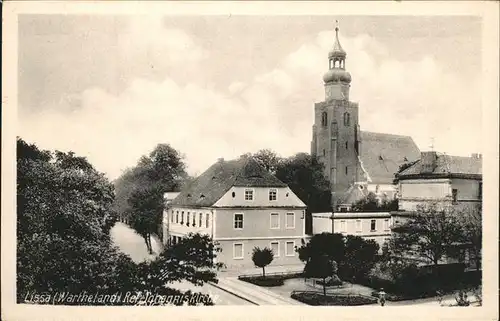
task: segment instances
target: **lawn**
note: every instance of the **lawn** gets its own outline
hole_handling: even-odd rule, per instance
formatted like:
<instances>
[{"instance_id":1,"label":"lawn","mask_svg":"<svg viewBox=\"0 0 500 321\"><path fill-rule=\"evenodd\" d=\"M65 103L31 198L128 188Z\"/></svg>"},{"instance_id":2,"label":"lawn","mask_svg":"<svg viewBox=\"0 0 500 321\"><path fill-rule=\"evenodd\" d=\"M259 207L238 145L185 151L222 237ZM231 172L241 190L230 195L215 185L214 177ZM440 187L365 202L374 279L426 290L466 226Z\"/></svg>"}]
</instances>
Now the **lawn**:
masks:
<instances>
[{"instance_id":1,"label":"lawn","mask_svg":"<svg viewBox=\"0 0 500 321\"><path fill-rule=\"evenodd\" d=\"M319 285L314 286L312 281L310 278L306 283L303 278L292 278L284 281L284 285L280 286L271 287L267 288L269 290L283 296L290 297L292 291L316 291L323 292L323 287ZM333 287L327 288L327 293L332 294L359 294L369 296L371 296L373 289L362 285L348 283L344 281L344 285L341 287Z\"/></svg>"}]
</instances>

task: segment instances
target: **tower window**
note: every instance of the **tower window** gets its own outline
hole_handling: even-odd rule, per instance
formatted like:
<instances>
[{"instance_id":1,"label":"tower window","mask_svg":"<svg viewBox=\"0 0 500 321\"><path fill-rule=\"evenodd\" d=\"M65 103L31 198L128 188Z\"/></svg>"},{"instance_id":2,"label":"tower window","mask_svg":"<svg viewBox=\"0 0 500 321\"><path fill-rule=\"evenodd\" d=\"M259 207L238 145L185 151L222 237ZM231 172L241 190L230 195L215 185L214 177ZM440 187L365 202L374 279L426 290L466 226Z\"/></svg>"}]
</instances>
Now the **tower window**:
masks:
<instances>
[{"instance_id":1,"label":"tower window","mask_svg":"<svg viewBox=\"0 0 500 321\"><path fill-rule=\"evenodd\" d=\"M345 148L347 151L348 147L348 142L345 142Z\"/></svg>"},{"instance_id":2,"label":"tower window","mask_svg":"<svg viewBox=\"0 0 500 321\"><path fill-rule=\"evenodd\" d=\"M344 112L344 126L350 126L350 114L346 112L345 114Z\"/></svg>"},{"instance_id":3,"label":"tower window","mask_svg":"<svg viewBox=\"0 0 500 321\"><path fill-rule=\"evenodd\" d=\"M329 69L333 69L334 65L333 59L330 59L329 62Z\"/></svg>"},{"instance_id":4,"label":"tower window","mask_svg":"<svg viewBox=\"0 0 500 321\"><path fill-rule=\"evenodd\" d=\"M327 127L327 123L328 119L327 114L328 113L324 112L323 111L321 119L321 123L323 127Z\"/></svg>"},{"instance_id":5,"label":"tower window","mask_svg":"<svg viewBox=\"0 0 500 321\"><path fill-rule=\"evenodd\" d=\"M327 150L323 149L323 156L326 156L326 151Z\"/></svg>"},{"instance_id":6,"label":"tower window","mask_svg":"<svg viewBox=\"0 0 500 321\"><path fill-rule=\"evenodd\" d=\"M345 170L345 174L348 175L348 168L346 165Z\"/></svg>"}]
</instances>

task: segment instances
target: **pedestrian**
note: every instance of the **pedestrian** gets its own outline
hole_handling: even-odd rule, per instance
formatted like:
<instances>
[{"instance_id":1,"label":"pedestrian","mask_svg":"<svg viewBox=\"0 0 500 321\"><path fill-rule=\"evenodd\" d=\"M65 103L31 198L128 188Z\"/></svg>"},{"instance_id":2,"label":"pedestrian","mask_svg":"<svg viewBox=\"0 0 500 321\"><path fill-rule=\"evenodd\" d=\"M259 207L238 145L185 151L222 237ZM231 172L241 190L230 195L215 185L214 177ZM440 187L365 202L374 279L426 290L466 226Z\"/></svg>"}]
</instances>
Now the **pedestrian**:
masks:
<instances>
[{"instance_id":1,"label":"pedestrian","mask_svg":"<svg viewBox=\"0 0 500 321\"><path fill-rule=\"evenodd\" d=\"M386 293L385 293L383 288L381 288L379 292L379 301L381 306L384 306L385 305L386 297Z\"/></svg>"}]
</instances>

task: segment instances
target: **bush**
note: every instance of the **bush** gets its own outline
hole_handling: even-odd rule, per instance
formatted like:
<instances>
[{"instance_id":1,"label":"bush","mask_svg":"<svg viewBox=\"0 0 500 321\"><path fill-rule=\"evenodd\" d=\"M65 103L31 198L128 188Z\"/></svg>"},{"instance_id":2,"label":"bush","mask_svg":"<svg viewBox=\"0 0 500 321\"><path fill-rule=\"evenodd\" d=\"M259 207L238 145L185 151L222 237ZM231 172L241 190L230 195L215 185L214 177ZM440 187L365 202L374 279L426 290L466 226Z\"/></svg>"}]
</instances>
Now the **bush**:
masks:
<instances>
[{"instance_id":1,"label":"bush","mask_svg":"<svg viewBox=\"0 0 500 321\"><path fill-rule=\"evenodd\" d=\"M261 276L251 276L249 277L239 277L240 280L256 285L265 287L269 287L280 286L284 284L284 278L280 277L270 276L265 277Z\"/></svg>"},{"instance_id":2,"label":"bush","mask_svg":"<svg viewBox=\"0 0 500 321\"><path fill-rule=\"evenodd\" d=\"M437 295L437 291L449 293L461 288L478 286L481 282L481 274L475 271L463 273L464 264L453 264L441 265L436 268L432 266L428 266L418 267L414 265L409 265L405 266L396 264L396 268L392 267L392 279L383 278L374 273L378 272L374 270L371 276L356 282L377 290L383 287L387 294L387 300L395 301L431 297ZM378 297L378 291L373 291L372 296Z\"/></svg>"},{"instance_id":3,"label":"bush","mask_svg":"<svg viewBox=\"0 0 500 321\"><path fill-rule=\"evenodd\" d=\"M326 296L320 293L316 292L295 292L291 294L291 298L309 305L316 306L355 306L371 304L376 303L377 299L365 296L357 295L328 295Z\"/></svg>"},{"instance_id":4,"label":"bush","mask_svg":"<svg viewBox=\"0 0 500 321\"><path fill-rule=\"evenodd\" d=\"M341 286L343 283L337 275L334 275L334 276L326 278L325 283L326 286ZM315 282L320 285L323 285L323 280L319 280Z\"/></svg>"}]
</instances>

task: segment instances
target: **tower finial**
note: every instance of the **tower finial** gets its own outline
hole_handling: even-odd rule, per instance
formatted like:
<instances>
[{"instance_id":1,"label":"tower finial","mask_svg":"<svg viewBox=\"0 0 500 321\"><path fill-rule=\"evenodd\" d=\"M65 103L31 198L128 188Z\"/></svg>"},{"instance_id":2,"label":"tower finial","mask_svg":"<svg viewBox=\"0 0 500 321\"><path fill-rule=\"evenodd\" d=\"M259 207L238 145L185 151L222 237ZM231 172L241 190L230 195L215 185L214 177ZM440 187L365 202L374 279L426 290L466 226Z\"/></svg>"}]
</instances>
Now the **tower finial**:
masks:
<instances>
[{"instance_id":1,"label":"tower finial","mask_svg":"<svg viewBox=\"0 0 500 321\"><path fill-rule=\"evenodd\" d=\"M339 22L340 21L336 20L336 25L335 30L338 36L339 26Z\"/></svg>"}]
</instances>

